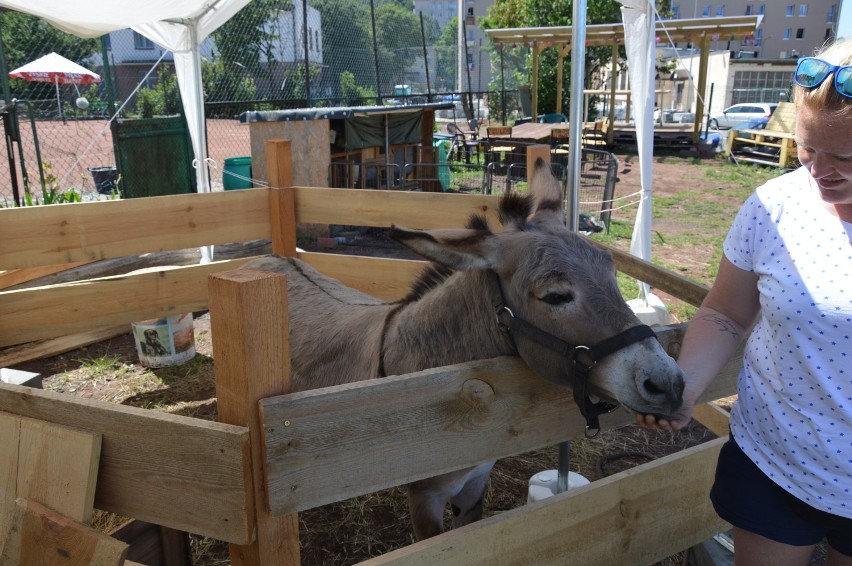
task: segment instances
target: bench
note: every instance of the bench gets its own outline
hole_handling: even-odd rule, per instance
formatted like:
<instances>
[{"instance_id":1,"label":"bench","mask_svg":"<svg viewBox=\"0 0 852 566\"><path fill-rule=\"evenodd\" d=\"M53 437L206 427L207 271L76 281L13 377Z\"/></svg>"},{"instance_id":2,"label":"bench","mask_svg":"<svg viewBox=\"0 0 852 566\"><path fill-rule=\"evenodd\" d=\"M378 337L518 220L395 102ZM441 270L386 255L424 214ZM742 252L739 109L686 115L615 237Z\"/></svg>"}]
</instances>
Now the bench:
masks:
<instances>
[{"instance_id":1,"label":"bench","mask_svg":"<svg viewBox=\"0 0 852 566\"><path fill-rule=\"evenodd\" d=\"M755 129L731 130L727 140L726 157L736 162L742 161L783 168L795 168L798 164L795 140L796 111L793 103L787 102L781 102L778 106L767 123L765 129L759 130Z\"/></svg>"}]
</instances>

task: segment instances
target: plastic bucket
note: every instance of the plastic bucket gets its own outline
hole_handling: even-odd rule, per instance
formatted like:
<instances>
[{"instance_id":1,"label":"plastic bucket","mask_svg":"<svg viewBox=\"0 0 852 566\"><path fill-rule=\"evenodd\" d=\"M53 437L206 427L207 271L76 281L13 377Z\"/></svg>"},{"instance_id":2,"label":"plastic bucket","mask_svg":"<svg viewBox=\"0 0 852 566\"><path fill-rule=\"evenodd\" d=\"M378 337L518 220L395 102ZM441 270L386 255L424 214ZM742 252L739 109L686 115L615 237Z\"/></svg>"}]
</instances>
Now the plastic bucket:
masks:
<instances>
[{"instance_id":1,"label":"plastic bucket","mask_svg":"<svg viewBox=\"0 0 852 566\"><path fill-rule=\"evenodd\" d=\"M88 170L92 175L95 186L98 193L109 195L116 189L116 185L118 174L115 166L108 166L102 167L89 168Z\"/></svg>"},{"instance_id":2,"label":"plastic bucket","mask_svg":"<svg viewBox=\"0 0 852 566\"><path fill-rule=\"evenodd\" d=\"M139 360L143 366L154 368L176 365L192 359L195 355L194 331L193 314L188 314L171 316L163 319L155 319L132 323L132 330L137 349Z\"/></svg>"},{"instance_id":3,"label":"plastic bucket","mask_svg":"<svg viewBox=\"0 0 852 566\"><path fill-rule=\"evenodd\" d=\"M233 157L224 159L223 180L223 186L225 190L243 189L252 188L252 182L251 157Z\"/></svg>"}]
</instances>

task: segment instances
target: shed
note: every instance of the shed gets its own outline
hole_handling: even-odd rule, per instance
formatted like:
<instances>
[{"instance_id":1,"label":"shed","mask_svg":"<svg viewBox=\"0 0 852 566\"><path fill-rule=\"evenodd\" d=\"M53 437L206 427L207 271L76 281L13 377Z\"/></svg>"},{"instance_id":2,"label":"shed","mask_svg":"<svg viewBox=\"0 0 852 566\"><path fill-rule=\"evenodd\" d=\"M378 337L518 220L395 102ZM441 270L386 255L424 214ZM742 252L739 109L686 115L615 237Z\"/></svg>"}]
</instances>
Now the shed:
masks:
<instances>
[{"instance_id":1,"label":"shed","mask_svg":"<svg viewBox=\"0 0 852 566\"><path fill-rule=\"evenodd\" d=\"M296 185L321 187L336 186L366 187L363 165L381 163L390 168L396 163L436 163L432 142L436 110L453 108L452 103L425 103L410 105L362 106L294 109L267 111L249 111L241 114L240 121L249 125L253 168L261 182L267 168L265 150L266 142L271 139L291 140L293 156L299 156L293 163L293 181ZM332 183L331 163L349 164L350 173L343 172ZM374 188L391 188L392 175L388 175L381 187L377 181Z\"/></svg>"}]
</instances>

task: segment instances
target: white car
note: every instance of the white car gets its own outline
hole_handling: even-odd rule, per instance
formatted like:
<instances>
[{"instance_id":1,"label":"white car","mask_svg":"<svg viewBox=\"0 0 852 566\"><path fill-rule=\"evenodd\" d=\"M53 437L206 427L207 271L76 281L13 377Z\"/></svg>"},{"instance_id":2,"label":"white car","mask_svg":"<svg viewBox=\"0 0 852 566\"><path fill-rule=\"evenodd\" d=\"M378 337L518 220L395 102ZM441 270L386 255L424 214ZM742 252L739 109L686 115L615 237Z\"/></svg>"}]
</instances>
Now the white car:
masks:
<instances>
[{"instance_id":1,"label":"white car","mask_svg":"<svg viewBox=\"0 0 852 566\"><path fill-rule=\"evenodd\" d=\"M769 118L778 106L778 103L738 103L727 108L720 113L711 114L709 120L709 127L715 129L727 129L738 125L744 122L762 118Z\"/></svg>"}]
</instances>

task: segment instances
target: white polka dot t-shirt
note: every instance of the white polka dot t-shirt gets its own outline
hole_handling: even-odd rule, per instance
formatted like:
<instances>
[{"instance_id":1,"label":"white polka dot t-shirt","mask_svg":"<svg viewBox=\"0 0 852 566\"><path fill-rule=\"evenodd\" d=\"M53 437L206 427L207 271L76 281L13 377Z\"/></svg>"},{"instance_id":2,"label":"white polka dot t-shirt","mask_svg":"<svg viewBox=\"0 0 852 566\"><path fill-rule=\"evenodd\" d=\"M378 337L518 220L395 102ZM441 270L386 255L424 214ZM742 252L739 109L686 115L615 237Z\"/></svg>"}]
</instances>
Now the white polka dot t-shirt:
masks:
<instances>
[{"instance_id":1,"label":"white polka dot t-shirt","mask_svg":"<svg viewBox=\"0 0 852 566\"><path fill-rule=\"evenodd\" d=\"M738 399L731 413L731 429L737 443L763 472L792 495L818 509L852 519L852 245L849 225L829 213L823 206L814 183L806 169L802 168L765 183L747 200L736 217L724 245L725 255L735 266L757 274L762 312L748 342L738 383Z\"/></svg>"}]
</instances>

